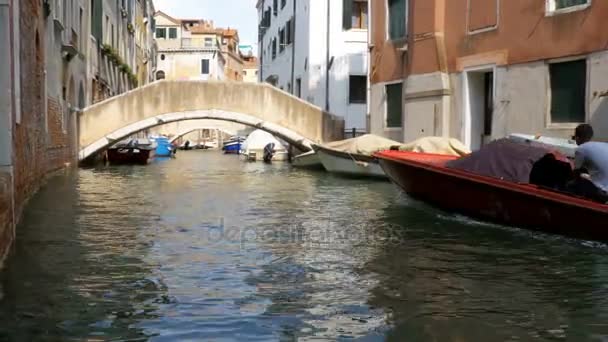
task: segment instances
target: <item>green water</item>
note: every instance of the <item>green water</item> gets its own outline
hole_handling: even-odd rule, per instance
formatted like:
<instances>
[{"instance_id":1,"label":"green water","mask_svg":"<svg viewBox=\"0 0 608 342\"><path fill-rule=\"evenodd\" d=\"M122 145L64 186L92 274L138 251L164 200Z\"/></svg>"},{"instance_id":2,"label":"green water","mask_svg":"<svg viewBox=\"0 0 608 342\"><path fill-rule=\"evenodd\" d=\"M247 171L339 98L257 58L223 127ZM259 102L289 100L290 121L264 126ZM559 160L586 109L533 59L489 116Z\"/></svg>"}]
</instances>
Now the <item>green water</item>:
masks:
<instances>
[{"instance_id":1,"label":"green water","mask_svg":"<svg viewBox=\"0 0 608 342\"><path fill-rule=\"evenodd\" d=\"M53 177L30 202L18 231L18 241L0 276L0 341L407 341L608 340L608 246L486 224L442 212L408 198L388 182L346 179L323 173L294 170L287 164L267 165L241 162L237 157L211 152L194 151L181 153L176 160L158 161L148 166L105 167L75 170Z\"/></svg>"}]
</instances>

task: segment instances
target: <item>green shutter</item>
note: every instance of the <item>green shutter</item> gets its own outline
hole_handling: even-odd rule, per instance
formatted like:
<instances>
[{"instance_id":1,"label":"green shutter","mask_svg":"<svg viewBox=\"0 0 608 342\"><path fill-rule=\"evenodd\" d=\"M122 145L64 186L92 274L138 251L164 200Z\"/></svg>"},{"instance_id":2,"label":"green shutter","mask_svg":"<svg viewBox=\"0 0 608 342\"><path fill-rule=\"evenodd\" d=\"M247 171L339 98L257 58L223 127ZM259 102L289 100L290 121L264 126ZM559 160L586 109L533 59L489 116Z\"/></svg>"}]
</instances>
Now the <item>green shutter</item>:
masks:
<instances>
[{"instance_id":1,"label":"green shutter","mask_svg":"<svg viewBox=\"0 0 608 342\"><path fill-rule=\"evenodd\" d=\"M91 29L93 37L95 38L100 46L103 42L103 0L93 0L92 7Z\"/></svg>"},{"instance_id":2,"label":"green shutter","mask_svg":"<svg viewBox=\"0 0 608 342\"><path fill-rule=\"evenodd\" d=\"M353 0L343 0L343 29L346 30L350 30L352 27L352 16L353 4Z\"/></svg>"},{"instance_id":3,"label":"green shutter","mask_svg":"<svg viewBox=\"0 0 608 342\"><path fill-rule=\"evenodd\" d=\"M389 8L389 37L393 40L405 38L406 34L406 0L388 0Z\"/></svg>"},{"instance_id":4,"label":"green shutter","mask_svg":"<svg viewBox=\"0 0 608 342\"><path fill-rule=\"evenodd\" d=\"M560 9L574 6L587 4L589 0L556 0L556 9Z\"/></svg>"},{"instance_id":5,"label":"green shutter","mask_svg":"<svg viewBox=\"0 0 608 342\"><path fill-rule=\"evenodd\" d=\"M386 108L387 108L386 119L386 127L391 128L402 128L402 112L403 108L402 103L402 90L403 84L401 83L386 85L386 99L387 103Z\"/></svg>"},{"instance_id":6,"label":"green shutter","mask_svg":"<svg viewBox=\"0 0 608 342\"><path fill-rule=\"evenodd\" d=\"M586 74L586 60L579 60L570 62L550 64L550 72L551 94L551 123L580 123L585 122L586 112L585 110L586 88L587 79Z\"/></svg>"}]
</instances>

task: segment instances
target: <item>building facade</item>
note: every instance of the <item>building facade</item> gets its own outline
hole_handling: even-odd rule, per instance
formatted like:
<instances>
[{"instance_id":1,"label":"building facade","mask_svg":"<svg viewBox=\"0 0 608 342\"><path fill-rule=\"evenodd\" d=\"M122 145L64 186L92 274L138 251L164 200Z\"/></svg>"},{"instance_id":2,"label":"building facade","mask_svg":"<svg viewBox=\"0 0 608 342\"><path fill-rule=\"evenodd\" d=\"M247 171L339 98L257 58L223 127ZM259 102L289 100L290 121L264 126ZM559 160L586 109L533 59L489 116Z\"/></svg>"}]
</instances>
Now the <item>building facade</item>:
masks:
<instances>
[{"instance_id":1,"label":"building facade","mask_svg":"<svg viewBox=\"0 0 608 342\"><path fill-rule=\"evenodd\" d=\"M244 60L241 55L239 47L239 36L237 30L228 28L229 29L220 29L222 40L222 52L226 59L225 72L226 78L235 81L243 81Z\"/></svg>"},{"instance_id":2,"label":"building facade","mask_svg":"<svg viewBox=\"0 0 608 342\"><path fill-rule=\"evenodd\" d=\"M222 51L222 31L215 28L213 22L200 19L176 19L158 10L155 15L156 26L155 37L158 45L157 68L155 80L167 79L174 80L225 80L225 76L226 59Z\"/></svg>"},{"instance_id":3,"label":"building facade","mask_svg":"<svg viewBox=\"0 0 608 342\"><path fill-rule=\"evenodd\" d=\"M3 90L0 96L0 261L4 258L15 236L15 228L26 202L37 190L49 173L76 164L78 147L77 136L77 126L79 110L106 96L114 95L132 88L135 83L128 71L135 61L135 50L130 48L132 31L129 27L128 2L122 0L126 10L117 26L111 26L110 13L104 9L117 5L116 1L60 0L0 0L0 43L4 48L0 53L7 67L0 69L0 86ZM103 41L114 47L112 60L122 59L123 63L112 68L103 69L103 62L109 54L104 48ZM109 82L102 94L95 94L97 80ZM109 36L104 35L99 28L108 28ZM103 16L107 17L107 26L96 26L103 24Z\"/></svg>"},{"instance_id":4,"label":"building facade","mask_svg":"<svg viewBox=\"0 0 608 342\"><path fill-rule=\"evenodd\" d=\"M156 70L156 65L157 61L156 57L158 48L154 37L155 27L154 15L155 11L153 1L149 0L137 0L135 11L135 34L136 56L136 66L135 73L137 77L137 85L144 85L154 81L154 74Z\"/></svg>"},{"instance_id":5,"label":"building facade","mask_svg":"<svg viewBox=\"0 0 608 342\"><path fill-rule=\"evenodd\" d=\"M474 150L485 143L512 133L522 133L569 137L578 124L586 122L593 124L598 139L608 140L608 83L604 76L608 70L608 31L604 30L602 20L608 12L608 2L586 0L538 0L530 1L472 0L394 1L377 1L372 9L372 66L370 74L372 94L372 131L384 135L393 135L407 141L426 135L439 135L457 137ZM404 18L405 40L391 41L392 17ZM406 9L394 16L391 11L399 2Z\"/></svg>"},{"instance_id":6,"label":"building facade","mask_svg":"<svg viewBox=\"0 0 608 342\"><path fill-rule=\"evenodd\" d=\"M259 81L270 83L283 90L303 99L345 119L345 128L349 133L354 129L361 133L367 130L367 51L368 2L357 0L300 0L259 0L257 4L259 19L259 46L258 50L259 68Z\"/></svg>"}]
</instances>

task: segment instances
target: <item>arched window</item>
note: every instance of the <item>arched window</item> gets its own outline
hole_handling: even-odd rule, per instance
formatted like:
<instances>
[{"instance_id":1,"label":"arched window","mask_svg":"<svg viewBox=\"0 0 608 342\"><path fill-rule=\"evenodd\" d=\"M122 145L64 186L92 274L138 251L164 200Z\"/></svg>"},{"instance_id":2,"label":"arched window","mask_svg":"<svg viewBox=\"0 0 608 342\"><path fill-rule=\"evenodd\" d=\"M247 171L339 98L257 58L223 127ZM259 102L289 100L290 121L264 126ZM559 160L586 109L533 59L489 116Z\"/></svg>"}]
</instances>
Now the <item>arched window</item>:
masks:
<instances>
[{"instance_id":1,"label":"arched window","mask_svg":"<svg viewBox=\"0 0 608 342\"><path fill-rule=\"evenodd\" d=\"M165 72L161 70L159 71L157 71L156 76L156 80L161 80L165 79Z\"/></svg>"}]
</instances>

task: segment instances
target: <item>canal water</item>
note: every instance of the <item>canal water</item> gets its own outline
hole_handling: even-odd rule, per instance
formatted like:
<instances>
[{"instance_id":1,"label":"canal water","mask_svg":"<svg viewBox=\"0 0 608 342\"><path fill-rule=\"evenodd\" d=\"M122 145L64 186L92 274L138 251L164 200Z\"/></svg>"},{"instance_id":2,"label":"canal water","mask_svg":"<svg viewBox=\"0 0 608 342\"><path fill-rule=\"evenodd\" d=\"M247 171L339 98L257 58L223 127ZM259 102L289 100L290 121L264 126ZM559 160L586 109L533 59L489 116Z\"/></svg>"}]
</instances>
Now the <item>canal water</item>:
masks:
<instances>
[{"instance_id":1,"label":"canal water","mask_svg":"<svg viewBox=\"0 0 608 342\"><path fill-rule=\"evenodd\" d=\"M212 152L194 151L179 153L176 160L158 161L146 167L103 167L74 170L53 177L30 202L19 227L17 244L0 277L0 341L453 341L608 340L608 246L480 223L434 209L407 197L388 182L340 178L326 173L294 170L287 164L244 163L235 157Z\"/></svg>"}]
</instances>

